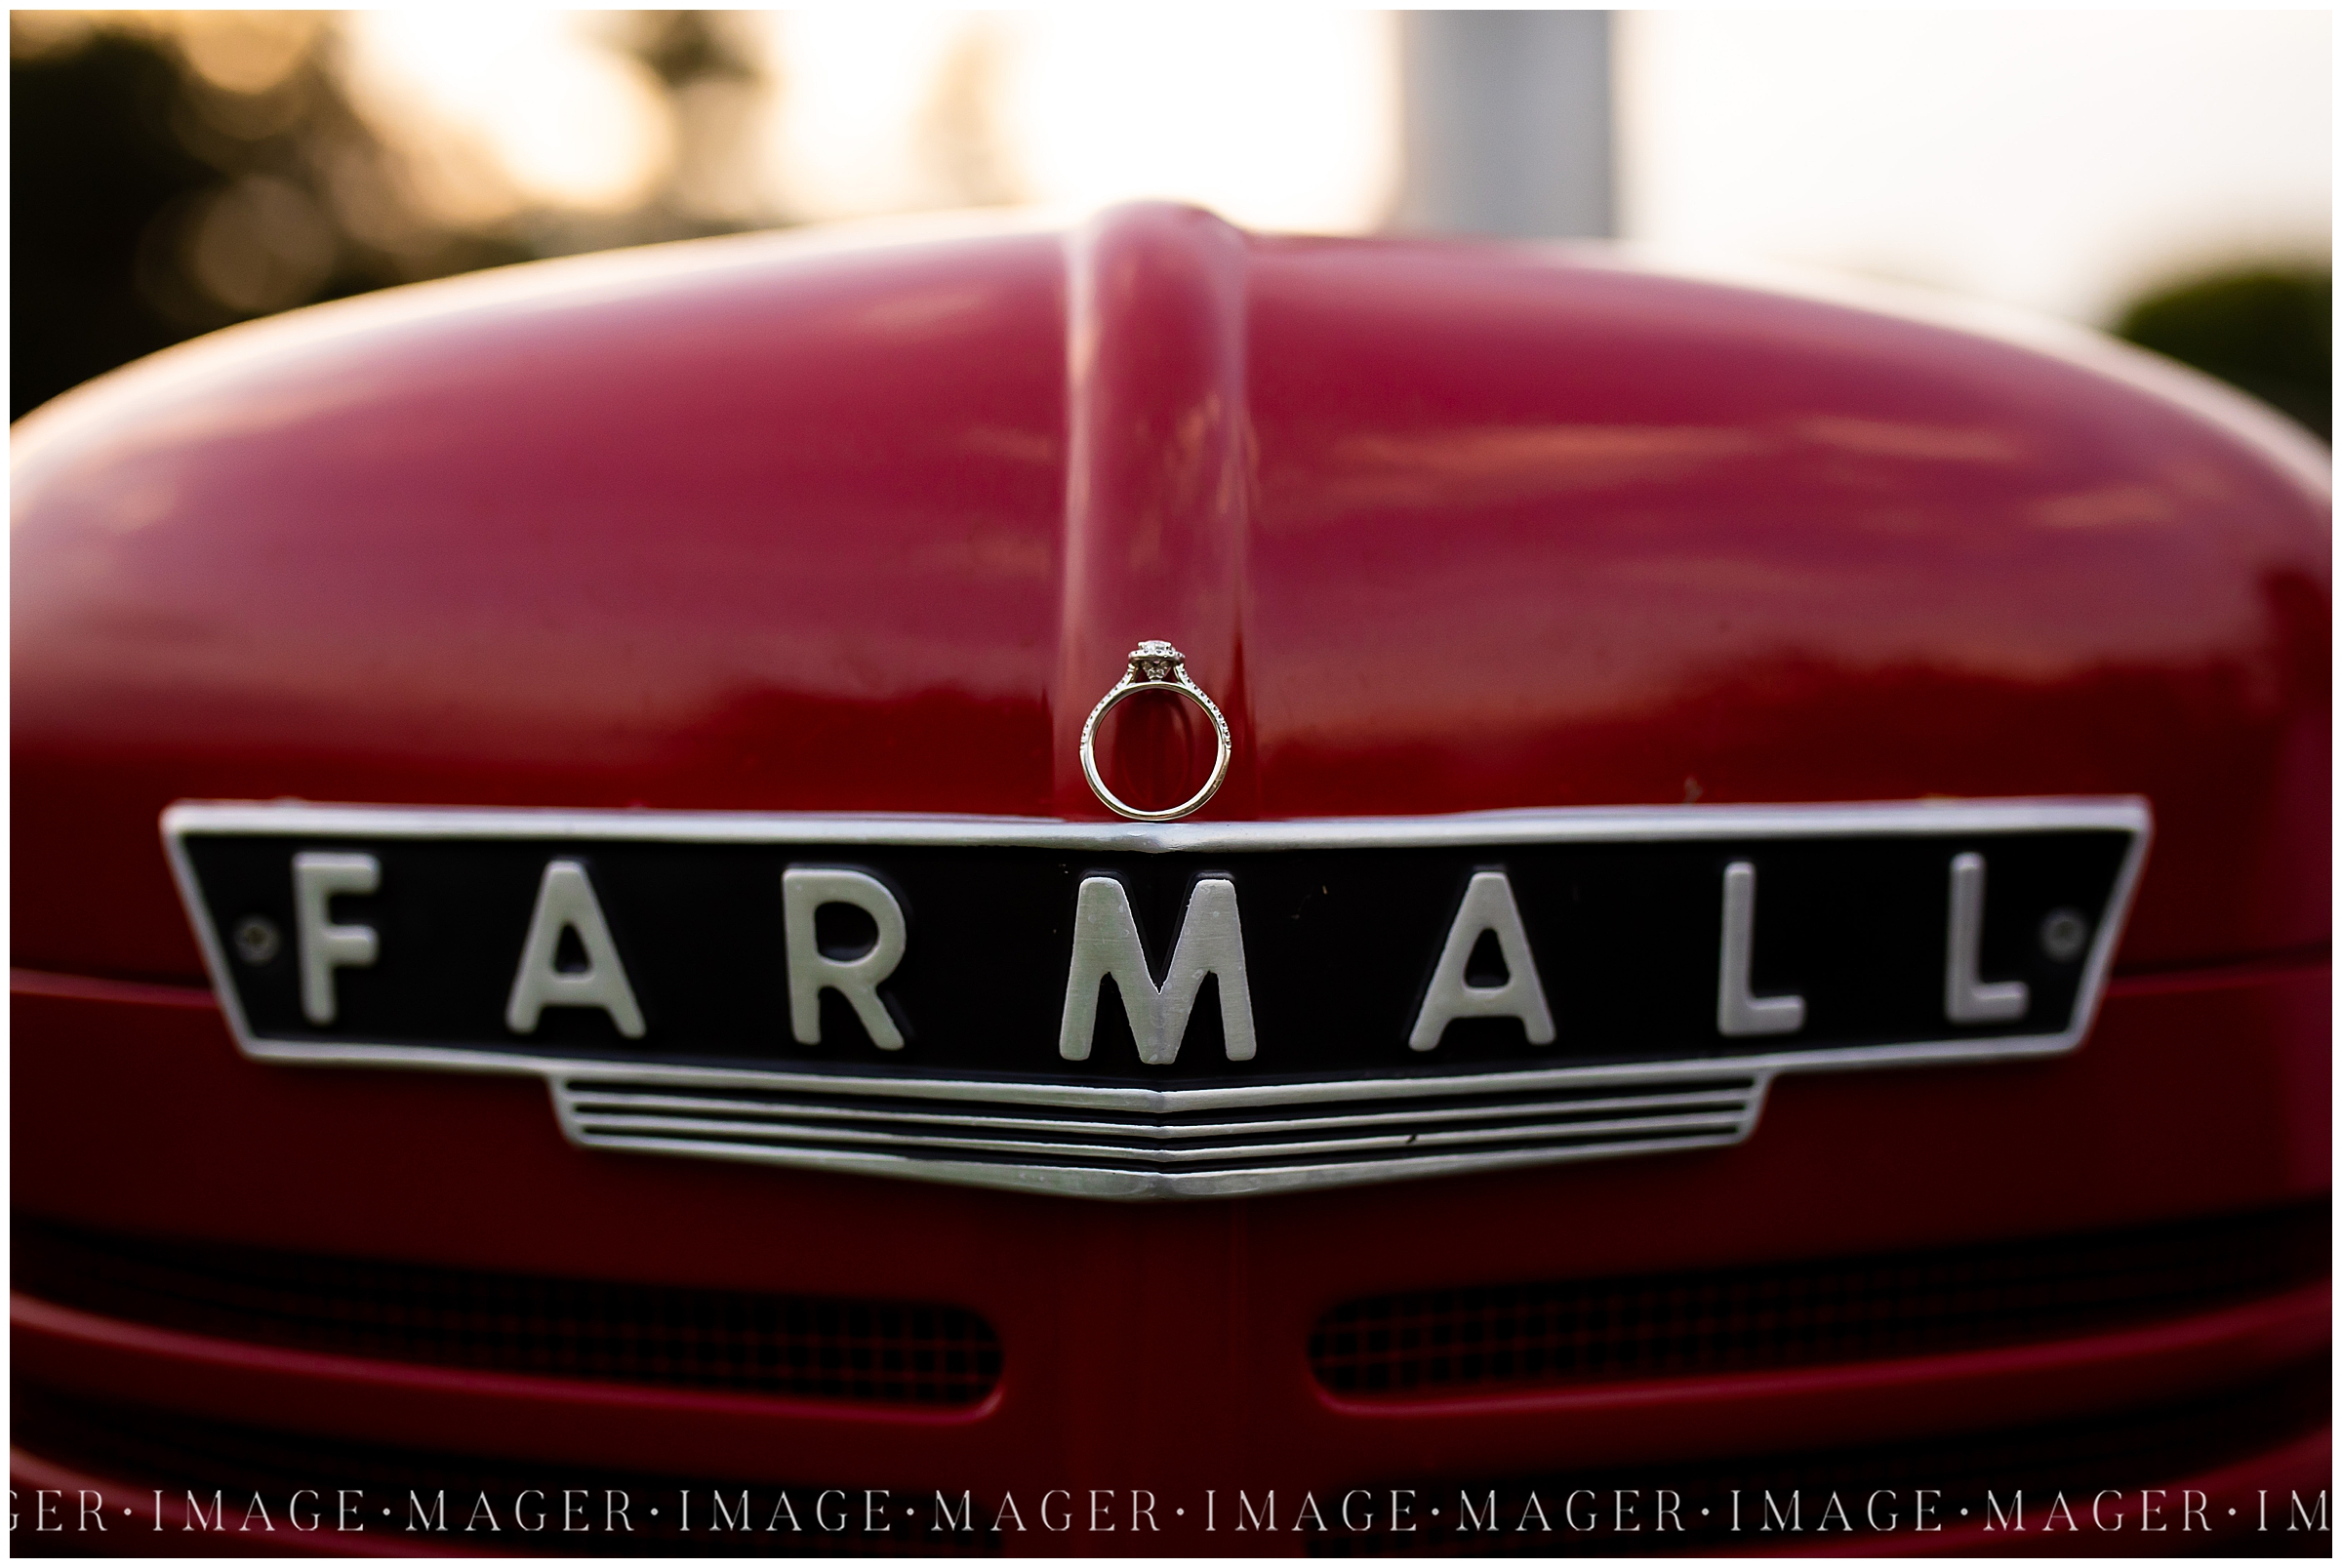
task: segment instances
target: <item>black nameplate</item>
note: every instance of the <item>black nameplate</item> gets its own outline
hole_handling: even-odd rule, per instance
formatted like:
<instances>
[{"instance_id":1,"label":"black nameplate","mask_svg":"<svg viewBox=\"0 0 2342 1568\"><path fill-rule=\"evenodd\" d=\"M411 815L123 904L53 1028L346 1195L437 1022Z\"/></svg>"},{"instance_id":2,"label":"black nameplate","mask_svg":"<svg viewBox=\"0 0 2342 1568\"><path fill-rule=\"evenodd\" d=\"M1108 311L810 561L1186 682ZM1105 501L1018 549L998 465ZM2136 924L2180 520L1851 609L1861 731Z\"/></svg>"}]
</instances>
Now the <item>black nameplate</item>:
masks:
<instances>
[{"instance_id":1,"label":"black nameplate","mask_svg":"<svg viewBox=\"0 0 2342 1568\"><path fill-rule=\"evenodd\" d=\"M966 1076L1159 1088L1845 1053L1905 1046L2075 1039L2086 1022L2144 842L2145 808L2130 801L1952 806L1716 809L1168 828L618 813L505 813L277 806L177 806L165 823L185 893L245 1048L268 1056L345 1046L891 1076ZM1113 982L1105 981L1086 1060L1060 1054L1077 903L1083 880L1105 876L1123 888L1154 982L1161 983L1199 879L1233 884L1257 1052L1229 1060L1216 976L1204 981L1171 1063L1143 1063ZM851 868L879 881L903 911L905 949L878 991L906 1043L882 1051L840 990L820 990L820 1043L800 1043L790 1014L783 880L789 867ZM1472 878L1501 871L1516 906L1555 1031L1540 1045L1517 1016L1457 1017L1428 1051L1408 1043ZM605 1006L547 1004L526 1031L507 1018L547 865L582 866L642 1021L632 1039ZM373 960L333 966L331 1022L304 1014L296 856L371 857L377 890L335 893L325 906L335 926L373 932ZM1803 999L1793 1030L1728 1035L1717 1019L1727 870L1741 864L1756 877L1747 994ZM2024 985L2022 1011L1961 1023L1947 1014L1953 866L1963 856L1984 867L1972 976L1984 985ZM868 946L876 928L868 914L835 904L818 910L817 940L831 958ZM1484 988L1508 979L1489 937L1467 979ZM573 929L553 964L567 974L588 961Z\"/></svg>"}]
</instances>

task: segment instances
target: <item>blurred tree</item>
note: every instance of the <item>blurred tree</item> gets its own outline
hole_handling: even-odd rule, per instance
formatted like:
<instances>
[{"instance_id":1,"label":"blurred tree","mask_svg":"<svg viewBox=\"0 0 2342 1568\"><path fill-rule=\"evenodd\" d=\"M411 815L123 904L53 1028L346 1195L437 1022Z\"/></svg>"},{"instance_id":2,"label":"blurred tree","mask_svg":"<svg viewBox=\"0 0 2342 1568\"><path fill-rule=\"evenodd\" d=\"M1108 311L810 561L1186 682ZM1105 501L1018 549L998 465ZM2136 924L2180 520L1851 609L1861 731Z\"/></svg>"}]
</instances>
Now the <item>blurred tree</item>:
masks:
<instances>
[{"instance_id":1,"label":"blurred tree","mask_svg":"<svg viewBox=\"0 0 2342 1568\"><path fill-rule=\"evenodd\" d=\"M186 150L169 124L180 88L180 65L168 53L140 37L95 32L81 46L29 59L11 56L12 195L11 420L84 379L190 335L138 286L140 245L158 218L176 202L221 182L219 172Z\"/></svg>"},{"instance_id":2,"label":"blurred tree","mask_svg":"<svg viewBox=\"0 0 2342 1568\"><path fill-rule=\"evenodd\" d=\"M660 82L681 130L679 157L661 187L633 211L602 215L527 208L486 224L438 217L413 184L409 150L358 109L342 76L339 22L324 14L284 12L17 13L11 14L12 248L11 421L86 379L202 332L306 303L533 257L731 230L771 219L757 207L751 146L762 77L731 18L707 12L601 13L585 20L611 47L640 59Z\"/></svg>"},{"instance_id":3,"label":"blurred tree","mask_svg":"<svg viewBox=\"0 0 2342 1568\"><path fill-rule=\"evenodd\" d=\"M755 154L756 118L763 104L767 69L748 47L741 15L699 11L622 13L612 27L618 44L651 70L665 90L676 129L675 157L661 186L641 207L615 225L622 237L608 243L642 243L734 231L780 221L763 195Z\"/></svg>"},{"instance_id":4,"label":"blurred tree","mask_svg":"<svg viewBox=\"0 0 2342 1568\"><path fill-rule=\"evenodd\" d=\"M526 248L496 236L442 233L406 214L387 155L345 100L322 57L325 25L304 14L194 13L168 20L131 14L62 22L18 12L11 18L11 421L63 390L129 360L223 325L325 299L526 257Z\"/></svg>"},{"instance_id":5,"label":"blurred tree","mask_svg":"<svg viewBox=\"0 0 2342 1568\"><path fill-rule=\"evenodd\" d=\"M2156 293L2129 307L2115 329L2119 336L2226 381L2281 410L2331 442L2331 270L2305 267L2241 270L2212 276Z\"/></svg>"}]
</instances>

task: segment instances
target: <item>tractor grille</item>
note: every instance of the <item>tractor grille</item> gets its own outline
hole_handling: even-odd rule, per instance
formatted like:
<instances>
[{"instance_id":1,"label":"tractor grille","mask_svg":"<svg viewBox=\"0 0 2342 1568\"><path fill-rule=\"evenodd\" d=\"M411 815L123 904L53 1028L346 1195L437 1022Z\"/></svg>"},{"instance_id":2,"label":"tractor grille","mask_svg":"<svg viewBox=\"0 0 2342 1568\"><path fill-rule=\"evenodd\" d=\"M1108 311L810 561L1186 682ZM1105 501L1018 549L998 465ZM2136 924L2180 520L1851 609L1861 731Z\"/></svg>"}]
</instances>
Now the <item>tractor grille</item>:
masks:
<instances>
[{"instance_id":1,"label":"tractor grille","mask_svg":"<svg viewBox=\"0 0 2342 1568\"><path fill-rule=\"evenodd\" d=\"M983 1400L998 1383L1002 1355L992 1328L977 1313L951 1307L565 1279L125 1237L18 1217L13 1224L13 1288L49 1302L93 1313L210 1337L343 1355L512 1373L752 1394L918 1406L967 1406Z\"/></svg>"},{"instance_id":2,"label":"tractor grille","mask_svg":"<svg viewBox=\"0 0 2342 1568\"><path fill-rule=\"evenodd\" d=\"M554 1079L555 1108L569 1137L592 1146L906 1174L951 1173L954 1179L1110 1197L1228 1195L1351 1179L1369 1171L1385 1176L1711 1146L1746 1138L1761 1105L1763 1078L1745 1071L1713 1074L1667 1073L1558 1087L1493 1089L1467 1076L1313 1087L1309 1095L1271 1105L1215 1103L1209 1090L1187 1097L1198 1107L1159 1110L1036 1103L976 1081L954 1083L949 1098L775 1090L582 1075Z\"/></svg>"},{"instance_id":3,"label":"tractor grille","mask_svg":"<svg viewBox=\"0 0 2342 1568\"><path fill-rule=\"evenodd\" d=\"M2262 1296L2327 1277L2330 1266L2329 1204L2312 1205L2153 1227L1930 1252L1605 1279L1451 1289L1381 1296L1342 1305L1320 1320L1309 1343L1312 1368L1321 1386L1340 1394L1403 1396L1750 1371L1938 1353L2099 1332Z\"/></svg>"}]
</instances>

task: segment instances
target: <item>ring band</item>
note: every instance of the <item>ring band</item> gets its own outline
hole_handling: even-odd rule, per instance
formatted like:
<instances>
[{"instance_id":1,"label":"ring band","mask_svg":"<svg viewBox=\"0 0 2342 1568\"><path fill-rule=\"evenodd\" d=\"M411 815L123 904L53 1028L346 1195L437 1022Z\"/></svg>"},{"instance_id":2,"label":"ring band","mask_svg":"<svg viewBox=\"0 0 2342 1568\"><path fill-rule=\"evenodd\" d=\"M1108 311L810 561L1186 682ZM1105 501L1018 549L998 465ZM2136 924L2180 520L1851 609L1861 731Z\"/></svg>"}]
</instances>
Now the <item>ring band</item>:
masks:
<instances>
[{"instance_id":1,"label":"ring band","mask_svg":"<svg viewBox=\"0 0 2342 1568\"><path fill-rule=\"evenodd\" d=\"M1230 730L1219 707L1187 674L1183 655L1169 643L1150 640L1132 651L1126 671L1094 707L1081 730L1079 757L1088 784L1101 802L1125 819L1148 822L1173 821L1193 813L1213 797L1226 776L1233 752ZM1185 696L1200 706L1212 722L1217 740L1216 759L1209 778L1198 791L1180 805L1157 811L1143 810L1124 803L1106 784L1096 764L1093 746L1097 727L1109 711L1120 702L1139 693L1156 689Z\"/></svg>"}]
</instances>

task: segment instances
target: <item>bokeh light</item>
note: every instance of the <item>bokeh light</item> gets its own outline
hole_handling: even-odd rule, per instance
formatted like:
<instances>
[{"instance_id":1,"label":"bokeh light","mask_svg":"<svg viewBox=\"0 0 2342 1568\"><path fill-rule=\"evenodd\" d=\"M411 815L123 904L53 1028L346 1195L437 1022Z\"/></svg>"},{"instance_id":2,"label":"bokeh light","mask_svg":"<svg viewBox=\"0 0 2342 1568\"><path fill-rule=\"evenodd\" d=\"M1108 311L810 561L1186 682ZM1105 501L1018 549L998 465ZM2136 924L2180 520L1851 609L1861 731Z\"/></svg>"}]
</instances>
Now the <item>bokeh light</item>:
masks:
<instances>
[{"instance_id":1,"label":"bokeh light","mask_svg":"<svg viewBox=\"0 0 2342 1568\"><path fill-rule=\"evenodd\" d=\"M1468 122L1480 79L1423 88L1425 20L1388 12L1256 8L1103 7L1001 13L889 6L787 12L567 12L482 7L358 12L13 12L18 234L15 408L191 333L318 300L510 261L752 228L953 208L1042 208L1064 216L1137 197L1191 200L1256 229L1348 234L1386 230L1446 173L1406 167L1411 128ZM1705 11L1618 12L1608 25L1611 180L1621 237L1698 264L1791 262L1918 283L2111 327L2153 294L2226 273L2309 299L2329 262L2332 22L2326 12ZM2305 412L2313 373L2289 371L2281 403Z\"/></svg>"},{"instance_id":2,"label":"bokeh light","mask_svg":"<svg viewBox=\"0 0 2342 1568\"><path fill-rule=\"evenodd\" d=\"M1016 19L1011 28L1001 96L1005 129L1031 198L1083 208L1134 196L1175 197L1211 206L1235 221L1272 229L1354 233L1378 227L1390 214L1398 171L1397 33L1389 14L1259 10L1207 14L1102 8Z\"/></svg>"},{"instance_id":3,"label":"bokeh light","mask_svg":"<svg viewBox=\"0 0 2342 1568\"><path fill-rule=\"evenodd\" d=\"M531 203L596 211L622 211L646 199L671 165L674 128L660 83L640 62L595 41L591 17L488 7L354 12L344 21L342 68L353 100L382 137L406 156L418 179L417 191L433 215L451 222L480 222L502 218Z\"/></svg>"},{"instance_id":4,"label":"bokeh light","mask_svg":"<svg viewBox=\"0 0 2342 1568\"><path fill-rule=\"evenodd\" d=\"M1944 288L2096 324L2111 321L2128 296L2175 274L2256 256L2323 260L2332 221L2331 17L2326 12L1853 10L1806 13L1725 11L1634 13L1623 18L1618 62L1624 223L1629 237L1686 250L1813 263Z\"/></svg>"}]
</instances>

